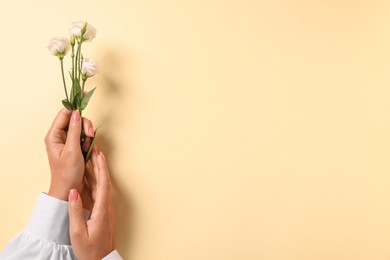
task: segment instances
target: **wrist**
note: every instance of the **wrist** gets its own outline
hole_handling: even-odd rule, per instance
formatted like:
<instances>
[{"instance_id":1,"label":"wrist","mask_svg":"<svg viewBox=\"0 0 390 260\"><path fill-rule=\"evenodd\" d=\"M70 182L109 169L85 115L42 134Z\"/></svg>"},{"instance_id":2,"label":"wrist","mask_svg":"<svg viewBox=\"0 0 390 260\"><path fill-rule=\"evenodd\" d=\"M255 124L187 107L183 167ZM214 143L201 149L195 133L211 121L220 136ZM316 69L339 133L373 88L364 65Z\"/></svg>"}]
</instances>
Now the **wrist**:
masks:
<instances>
[{"instance_id":1,"label":"wrist","mask_svg":"<svg viewBox=\"0 0 390 260\"><path fill-rule=\"evenodd\" d=\"M52 187L51 185L50 188L47 194L52 197L59 199L59 200L68 201L68 192L64 191L61 191Z\"/></svg>"}]
</instances>

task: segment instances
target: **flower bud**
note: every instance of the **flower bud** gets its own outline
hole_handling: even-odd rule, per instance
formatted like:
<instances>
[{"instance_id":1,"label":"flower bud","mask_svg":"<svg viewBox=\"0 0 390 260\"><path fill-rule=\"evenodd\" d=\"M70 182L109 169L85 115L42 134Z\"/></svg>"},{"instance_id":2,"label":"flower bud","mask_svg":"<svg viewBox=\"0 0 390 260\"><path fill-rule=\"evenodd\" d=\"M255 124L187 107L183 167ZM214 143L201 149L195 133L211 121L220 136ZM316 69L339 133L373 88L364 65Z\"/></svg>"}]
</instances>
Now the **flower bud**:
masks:
<instances>
[{"instance_id":1,"label":"flower bud","mask_svg":"<svg viewBox=\"0 0 390 260\"><path fill-rule=\"evenodd\" d=\"M81 30L81 35L84 35L86 33L87 29L87 22L85 22L84 25Z\"/></svg>"},{"instance_id":2,"label":"flower bud","mask_svg":"<svg viewBox=\"0 0 390 260\"><path fill-rule=\"evenodd\" d=\"M72 35L71 34L70 41L71 46L74 46L75 44L75 37L76 36Z\"/></svg>"}]
</instances>

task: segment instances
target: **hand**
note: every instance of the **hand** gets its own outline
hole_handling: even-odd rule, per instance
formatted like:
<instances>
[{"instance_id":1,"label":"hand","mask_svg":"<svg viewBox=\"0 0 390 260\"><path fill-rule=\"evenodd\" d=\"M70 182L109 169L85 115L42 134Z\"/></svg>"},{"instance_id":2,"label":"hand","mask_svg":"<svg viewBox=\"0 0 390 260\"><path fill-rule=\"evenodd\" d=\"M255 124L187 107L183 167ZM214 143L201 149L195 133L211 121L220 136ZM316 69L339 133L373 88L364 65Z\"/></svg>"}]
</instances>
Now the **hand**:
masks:
<instances>
[{"instance_id":1,"label":"hand","mask_svg":"<svg viewBox=\"0 0 390 260\"><path fill-rule=\"evenodd\" d=\"M45 138L46 147L51 171L51 185L48 193L49 195L62 200L67 200L69 191L72 188L77 188L82 192L84 187L83 180L85 166L80 144L80 138L83 124L84 133L87 137L83 145L84 149L88 146L89 147L91 139L94 135L92 124L88 119L81 120L79 112L75 111L72 112L64 108L59 112Z\"/></svg>"},{"instance_id":2,"label":"hand","mask_svg":"<svg viewBox=\"0 0 390 260\"><path fill-rule=\"evenodd\" d=\"M89 160L85 166L84 180L83 181L84 186L82 192L81 191L79 195L80 195L83 203L84 208L90 210L88 211L92 211L93 206L95 198L95 191L94 187L96 186L96 179L93 170L93 166L91 160Z\"/></svg>"},{"instance_id":3,"label":"hand","mask_svg":"<svg viewBox=\"0 0 390 260\"><path fill-rule=\"evenodd\" d=\"M92 161L94 176L89 176L88 181L91 191L92 196L95 201L91 214L91 218L85 223L83 212L83 205L81 197L76 189L69 190L69 213L70 235L72 247L75 255L77 259L81 260L102 259L115 249L114 234L114 211L111 196L111 188L110 175L104 154L100 151L99 155L95 147L91 159Z\"/></svg>"}]
</instances>

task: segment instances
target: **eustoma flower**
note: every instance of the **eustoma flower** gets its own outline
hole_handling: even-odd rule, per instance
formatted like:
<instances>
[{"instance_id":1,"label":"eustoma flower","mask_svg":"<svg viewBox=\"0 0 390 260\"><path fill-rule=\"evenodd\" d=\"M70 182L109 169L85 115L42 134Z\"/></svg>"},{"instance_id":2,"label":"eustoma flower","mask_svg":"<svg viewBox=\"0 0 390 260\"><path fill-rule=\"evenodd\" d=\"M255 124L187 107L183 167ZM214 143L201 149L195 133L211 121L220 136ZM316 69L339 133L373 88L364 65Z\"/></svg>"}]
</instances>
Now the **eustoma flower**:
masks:
<instances>
[{"instance_id":1,"label":"eustoma flower","mask_svg":"<svg viewBox=\"0 0 390 260\"><path fill-rule=\"evenodd\" d=\"M48 48L51 53L60 59L62 77L66 99L62 100L62 104L69 110L73 111L77 110L81 113L87 106L92 95L93 95L95 88L89 91L84 91L86 81L91 77L97 73L96 62L91 59L83 59L82 51L82 46L84 42L91 42L96 36L96 30L93 26L86 22L73 22L70 27L70 40L58 37L51 39L49 43ZM71 68L69 72L72 85L69 96L68 93L64 73L63 60L67 53L71 48ZM91 148L85 156L86 160L88 160L91 150Z\"/></svg>"},{"instance_id":2,"label":"eustoma flower","mask_svg":"<svg viewBox=\"0 0 390 260\"><path fill-rule=\"evenodd\" d=\"M53 37L49 42L48 47L47 47L52 54L60 58L63 58L69 50L70 48L70 44L68 39L67 38L59 37Z\"/></svg>"},{"instance_id":3,"label":"eustoma flower","mask_svg":"<svg viewBox=\"0 0 390 260\"><path fill-rule=\"evenodd\" d=\"M94 89L84 94L84 90L85 84L88 78L96 74L96 62L91 59L84 59L81 51L83 42L91 42L96 36L96 30L93 26L86 22L73 22L69 30L70 32L70 40L58 37L51 39L48 46L49 51L60 59L62 76L66 98L62 102L65 107L70 110L79 110L80 114L86 107L94 91ZM69 96L67 90L65 76L64 78L63 58L71 47L72 66L69 74L70 74L72 85L71 91Z\"/></svg>"},{"instance_id":4,"label":"eustoma flower","mask_svg":"<svg viewBox=\"0 0 390 260\"><path fill-rule=\"evenodd\" d=\"M92 59L85 58L83 61L81 71L81 73L83 77L83 79L86 78L91 77L96 74L97 70L97 66L95 61Z\"/></svg>"},{"instance_id":5,"label":"eustoma flower","mask_svg":"<svg viewBox=\"0 0 390 260\"><path fill-rule=\"evenodd\" d=\"M76 22L72 23L70 28L69 29L71 35L82 41L87 41L91 42L96 36L96 29L88 23L79 21L80 22Z\"/></svg>"}]
</instances>

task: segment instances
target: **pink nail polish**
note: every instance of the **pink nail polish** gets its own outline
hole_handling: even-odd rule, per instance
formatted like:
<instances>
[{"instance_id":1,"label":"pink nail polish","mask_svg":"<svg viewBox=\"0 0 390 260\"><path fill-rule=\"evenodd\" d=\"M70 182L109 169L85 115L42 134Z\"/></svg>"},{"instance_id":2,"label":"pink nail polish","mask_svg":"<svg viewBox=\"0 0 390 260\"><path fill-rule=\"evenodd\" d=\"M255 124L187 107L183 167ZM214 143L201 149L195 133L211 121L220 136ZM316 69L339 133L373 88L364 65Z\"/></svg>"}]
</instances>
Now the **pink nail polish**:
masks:
<instances>
[{"instance_id":1,"label":"pink nail polish","mask_svg":"<svg viewBox=\"0 0 390 260\"><path fill-rule=\"evenodd\" d=\"M72 120L78 122L80 119L80 115L78 111L73 111L72 118Z\"/></svg>"},{"instance_id":2,"label":"pink nail polish","mask_svg":"<svg viewBox=\"0 0 390 260\"><path fill-rule=\"evenodd\" d=\"M69 193L69 201L72 202L77 200L78 198L78 193L76 189L71 189Z\"/></svg>"},{"instance_id":3,"label":"pink nail polish","mask_svg":"<svg viewBox=\"0 0 390 260\"><path fill-rule=\"evenodd\" d=\"M94 131L92 127L90 127L88 131L88 134L92 137L94 137Z\"/></svg>"},{"instance_id":4,"label":"pink nail polish","mask_svg":"<svg viewBox=\"0 0 390 260\"><path fill-rule=\"evenodd\" d=\"M86 153L89 149L91 144L92 143L89 142L85 143L83 151L84 150Z\"/></svg>"}]
</instances>

